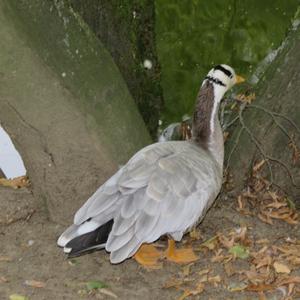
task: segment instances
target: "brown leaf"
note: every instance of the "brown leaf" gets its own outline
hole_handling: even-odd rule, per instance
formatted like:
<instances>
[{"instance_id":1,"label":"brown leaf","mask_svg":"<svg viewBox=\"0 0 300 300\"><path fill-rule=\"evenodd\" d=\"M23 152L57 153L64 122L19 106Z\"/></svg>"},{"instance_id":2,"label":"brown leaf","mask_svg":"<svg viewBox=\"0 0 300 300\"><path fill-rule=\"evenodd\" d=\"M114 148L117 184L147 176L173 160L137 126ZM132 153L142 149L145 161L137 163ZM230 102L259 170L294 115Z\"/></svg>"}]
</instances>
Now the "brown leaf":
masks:
<instances>
[{"instance_id":1,"label":"brown leaf","mask_svg":"<svg viewBox=\"0 0 300 300\"><path fill-rule=\"evenodd\" d=\"M222 254L221 254L223 250L221 249L220 249L214 253L216 254L211 258L211 262L222 262L225 258L226 257Z\"/></svg>"},{"instance_id":2,"label":"brown leaf","mask_svg":"<svg viewBox=\"0 0 300 300\"><path fill-rule=\"evenodd\" d=\"M293 135L289 143L288 144L289 147L292 151L292 161L293 165L297 164L298 160L299 162L300 155L300 151L298 147L295 142L294 137Z\"/></svg>"},{"instance_id":3,"label":"brown leaf","mask_svg":"<svg viewBox=\"0 0 300 300\"><path fill-rule=\"evenodd\" d=\"M276 201L275 201L271 203L266 206L268 208L273 208L278 209L282 207L287 206L287 203Z\"/></svg>"},{"instance_id":4,"label":"brown leaf","mask_svg":"<svg viewBox=\"0 0 300 300\"><path fill-rule=\"evenodd\" d=\"M261 267L270 266L272 263L272 257L268 255L263 255L265 256L259 256L255 258L253 262L256 266L256 269L260 269Z\"/></svg>"},{"instance_id":5,"label":"brown leaf","mask_svg":"<svg viewBox=\"0 0 300 300\"><path fill-rule=\"evenodd\" d=\"M261 291L257 294L259 294L259 300L267 300L267 299L263 291Z\"/></svg>"},{"instance_id":6,"label":"brown leaf","mask_svg":"<svg viewBox=\"0 0 300 300\"><path fill-rule=\"evenodd\" d=\"M13 259L9 256L0 256L0 262L11 262Z\"/></svg>"},{"instance_id":7,"label":"brown leaf","mask_svg":"<svg viewBox=\"0 0 300 300\"><path fill-rule=\"evenodd\" d=\"M258 216L259 219L265 223L272 225L273 225L273 222L271 218L267 215L263 213L259 213Z\"/></svg>"},{"instance_id":8,"label":"brown leaf","mask_svg":"<svg viewBox=\"0 0 300 300\"><path fill-rule=\"evenodd\" d=\"M98 292L105 295L115 299L119 298L118 297L118 296L108 289L106 288L102 288L97 291Z\"/></svg>"},{"instance_id":9,"label":"brown leaf","mask_svg":"<svg viewBox=\"0 0 300 300\"><path fill-rule=\"evenodd\" d=\"M274 270L275 268L276 273L284 273L289 274L291 271L289 267L284 264L277 261L276 260L273 264Z\"/></svg>"},{"instance_id":10,"label":"brown leaf","mask_svg":"<svg viewBox=\"0 0 300 300\"><path fill-rule=\"evenodd\" d=\"M208 280L206 280L210 283L214 284L215 286L219 283L221 282L221 278L220 275L215 275L217 276L208 277Z\"/></svg>"},{"instance_id":11,"label":"brown leaf","mask_svg":"<svg viewBox=\"0 0 300 300\"><path fill-rule=\"evenodd\" d=\"M238 202L238 207L239 205L238 209L240 210L243 210L244 209L244 205L243 200L241 195L239 195L237 200Z\"/></svg>"},{"instance_id":12,"label":"brown leaf","mask_svg":"<svg viewBox=\"0 0 300 300\"><path fill-rule=\"evenodd\" d=\"M250 291L259 292L266 291L274 289L274 286L270 284L260 284L256 285L252 284L251 285L247 285L249 286L245 289L248 291Z\"/></svg>"},{"instance_id":13,"label":"brown leaf","mask_svg":"<svg viewBox=\"0 0 300 300\"><path fill-rule=\"evenodd\" d=\"M221 234L220 235L219 233L218 238L220 242L224 247L228 249L233 247L235 239L236 238L232 237L229 239L225 236Z\"/></svg>"},{"instance_id":14,"label":"brown leaf","mask_svg":"<svg viewBox=\"0 0 300 300\"><path fill-rule=\"evenodd\" d=\"M198 272L198 274L199 276L208 274L211 270L212 269L205 269Z\"/></svg>"},{"instance_id":15,"label":"brown leaf","mask_svg":"<svg viewBox=\"0 0 300 300\"><path fill-rule=\"evenodd\" d=\"M198 283L195 289L192 290L186 289L181 297L178 298L178 300L183 300L190 296L194 296L200 294L204 291L204 287L205 287L203 283Z\"/></svg>"},{"instance_id":16,"label":"brown leaf","mask_svg":"<svg viewBox=\"0 0 300 300\"><path fill-rule=\"evenodd\" d=\"M258 240L257 239L256 244L268 244L271 242L267 239L265 238L263 239Z\"/></svg>"},{"instance_id":17,"label":"brown leaf","mask_svg":"<svg viewBox=\"0 0 300 300\"><path fill-rule=\"evenodd\" d=\"M288 286L288 295L286 296L291 296L293 292L295 287L295 283L290 283Z\"/></svg>"},{"instance_id":18,"label":"brown leaf","mask_svg":"<svg viewBox=\"0 0 300 300\"><path fill-rule=\"evenodd\" d=\"M46 283L40 281L32 280L26 280L25 283L25 285L36 288L44 288L46 285Z\"/></svg>"},{"instance_id":19,"label":"brown leaf","mask_svg":"<svg viewBox=\"0 0 300 300\"><path fill-rule=\"evenodd\" d=\"M257 173L262 168L266 162L266 160L264 159L259 162L255 164L255 165L252 169L253 173Z\"/></svg>"},{"instance_id":20,"label":"brown leaf","mask_svg":"<svg viewBox=\"0 0 300 300\"><path fill-rule=\"evenodd\" d=\"M254 93L250 93L246 95L247 94L239 94L235 96L235 98L236 100L244 103L251 104L252 102L256 97L255 93L253 92Z\"/></svg>"},{"instance_id":21,"label":"brown leaf","mask_svg":"<svg viewBox=\"0 0 300 300\"><path fill-rule=\"evenodd\" d=\"M300 276L291 276L284 278L280 278L276 283L277 286L280 286L289 284L293 283L300 284Z\"/></svg>"},{"instance_id":22,"label":"brown leaf","mask_svg":"<svg viewBox=\"0 0 300 300\"><path fill-rule=\"evenodd\" d=\"M241 282L237 283L232 283L228 285L227 289L231 292L237 292L245 290L247 288L247 284L244 282Z\"/></svg>"},{"instance_id":23,"label":"brown leaf","mask_svg":"<svg viewBox=\"0 0 300 300\"><path fill-rule=\"evenodd\" d=\"M167 289L170 288L179 288L183 283L184 285L184 281L182 280L180 280L175 278L171 278L169 279L164 283L163 288Z\"/></svg>"},{"instance_id":24,"label":"brown leaf","mask_svg":"<svg viewBox=\"0 0 300 300\"><path fill-rule=\"evenodd\" d=\"M198 229L194 228L191 232L190 230L189 236L193 239L196 240L200 240L202 238L201 235L200 231Z\"/></svg>"},{"instance_id":25,"label":"brown leaf","mask_svg":"<svg viewBox=\"0 0 300 300\"><path fill-rule=\"evenodd\" d=\"M215 236L207 240L201 244L200 243L200 247L205 247L209 249L210 250L211 250L215 249L218 243L218 236Z\"/></svg>"},{"instance_id":26,"label":"brown leaf","mask_svg":"<svg viewBox=\"0 0 300 300\"><path fill-rule=\"evenodd\" d=\"M223 134L224 144L226 142L229 136L229 132L228 131L224 131Z\"/></svg>"},{"instance_id":27,"label":"brown leaf","mask_svg":"<svg viewBox=\"0 0 300 300\"><path fill-rule=\"evenodd\" d=\"M184 266L183 269L182 274L183 272L183 276L188 276L190 273L191 266L195 265L193 264L195 263L191 263L189 264Z\"/></svg>"},{"instance_id":28,"label":"brown leaf","mask_svg":"<svg viewBox=\"0 0 300 300\"><path fill-rule=\"evenodd\" d=\"M271 271L270 273L270 270L266 268L258 270L255 269L255 266L253 266L252 265L251 270L245 271L243 271L247 278L252 284L257 285L265 283L270 283L274 281L273 275Z\"/></svg>"},{"instance_id":29,"label":"brown leaf","mask_svg":"<svg viewBox=\"0 0 300 300\"><path fill-rule=\"evenodd\" d=\"M227 275L228 276L230 277L236 273L236 271L233 266L231 262L226 263L224 265L224 269Z\"/></svg>"},{"instance_id":30,"label":"brown leaf","mask_svg":"<svg viewBox=\"0 0 300 300\"><path fill-rule=\"evenodd\" d=\"M12 179L0 178L0 185L13 188L13 189L17 189L23 187L28 187L30 184L30 182L27 176L21 176Z\"/></svg>"},{"instance_id":31,"label":"brown leaf","mask_svg":"<svg viewBox=\"0 0 300 300\"><path fill-rule=\"evenodd\" d=\"M0 283L6 283L10 281L6 278L7 277L2 276L0 276Z\"/></svg>"}]
</instances>

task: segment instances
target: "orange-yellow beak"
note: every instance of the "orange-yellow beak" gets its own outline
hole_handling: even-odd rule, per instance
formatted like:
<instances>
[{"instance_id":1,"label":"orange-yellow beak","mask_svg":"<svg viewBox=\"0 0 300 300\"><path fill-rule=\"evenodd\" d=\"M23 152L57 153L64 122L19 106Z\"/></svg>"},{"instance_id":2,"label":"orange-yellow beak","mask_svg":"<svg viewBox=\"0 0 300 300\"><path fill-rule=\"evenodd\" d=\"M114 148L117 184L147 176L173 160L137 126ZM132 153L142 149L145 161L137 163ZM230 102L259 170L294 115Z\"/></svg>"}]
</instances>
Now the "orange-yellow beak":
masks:
<instances>
[{"instance_id":1,"label":"orange-yellow beak","mask_svg":"<svg viewBox=\"0 0 300 300\"><path fill-rule=\"evenodd\" d=\"M245 81L245 78L241 77L243 76L235 75L236 79L236 84L237 84L241 83Z\"/></svg>"}]
</instances>

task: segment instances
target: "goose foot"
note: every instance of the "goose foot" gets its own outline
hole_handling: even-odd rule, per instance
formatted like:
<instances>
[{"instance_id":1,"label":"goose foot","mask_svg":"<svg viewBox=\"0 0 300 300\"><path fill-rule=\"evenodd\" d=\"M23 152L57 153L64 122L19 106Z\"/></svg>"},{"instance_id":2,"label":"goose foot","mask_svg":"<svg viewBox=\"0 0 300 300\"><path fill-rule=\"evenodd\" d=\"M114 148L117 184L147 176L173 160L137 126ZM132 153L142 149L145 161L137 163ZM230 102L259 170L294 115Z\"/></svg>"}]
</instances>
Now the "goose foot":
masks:
<instances>
[{"instance_id":1,"label":"goose foot","mask_svg":"<svg viewBox=\"0 0 300 300\"><path fill-rule=\"evenodd\" d=\"M138 263L147 268L154 269L158 269L162 266L159 262L160 259L163 258L163 254L161 251L157 250L155 246L151 244L143 244L136 253L133 257Z\"/></svg>"},{"instance_id":2,"label":"goose foot","mask_svg":"<svg viewBox=\"0 0 300 300\"><path fill-rule=\"evenodd\" d=\"M188 248L176 249L174 240L168 240L168 247L166 251L165 252L165 256L167 260L177 263L190 263L195 261L199 259L199 258L194 252L192 248Z\"/></svg>"}]
</instances>

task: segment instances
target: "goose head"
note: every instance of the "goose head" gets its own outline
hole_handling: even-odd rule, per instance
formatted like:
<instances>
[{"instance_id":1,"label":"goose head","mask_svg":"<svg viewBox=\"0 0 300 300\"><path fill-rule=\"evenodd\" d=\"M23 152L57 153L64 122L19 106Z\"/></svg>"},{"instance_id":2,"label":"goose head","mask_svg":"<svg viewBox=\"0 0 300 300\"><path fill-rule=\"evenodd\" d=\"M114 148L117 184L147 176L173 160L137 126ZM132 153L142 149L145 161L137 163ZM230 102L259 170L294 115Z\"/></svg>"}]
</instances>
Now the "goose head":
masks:
<instances>
[{"instance_id":1,"label":"goose head","mask_svg":"<svg viewBox=\"0 0 300 300\"><path fill-rule=\"evenodd\" d=\"M215 100L216 102L220 102L223 96L226 92L227 91L236 84L244 81L246 80L242 77L236 74L233 68L225 64L220 64L222 65L218 65L211 69L205 78L204 82L203 80L203 86L207 80L208 81L209 81L213 84L214 88L215 96Z\"/></svg>"}]
</instances>

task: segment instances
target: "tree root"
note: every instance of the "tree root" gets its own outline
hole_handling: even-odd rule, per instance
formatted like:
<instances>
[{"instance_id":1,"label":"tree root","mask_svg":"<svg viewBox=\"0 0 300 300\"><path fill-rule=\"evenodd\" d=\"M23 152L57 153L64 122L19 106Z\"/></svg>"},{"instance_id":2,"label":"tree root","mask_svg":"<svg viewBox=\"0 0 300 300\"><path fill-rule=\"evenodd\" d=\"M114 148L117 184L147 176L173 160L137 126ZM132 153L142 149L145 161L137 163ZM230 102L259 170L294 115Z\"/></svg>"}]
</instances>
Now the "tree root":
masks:
<instances>
[{"instance_id":1,"label":"tree root","mask_svg":"<svg viewBox=\"0 0 300 300\"><path fill-rule=\"evenodd\" d=\"M237 147L239 143L241 135L245 131L255 145L260 154L265 161L268 168L270 178L269 182L269 188L273 185L283 190L279 185L274 182L274 178L272 166L272 163L276 163L280 165L287 173L294 188L300 189L300 186L296 184L294 177L289 168L287 164L281 160L273 157L267 154L264 149L261 143L253 134L248 126L244 123L243 113L246 108L257 109L262 111L266 113L271 116L274 123L284 134L289 140L289 145L292 145L292 148L297 151L299 149L296 145L294 136L289 134L288 130L279 122L277 118L281 118L287 121L296 131L300 136L300 129L293 120L282 114L271 111L264 107L258 105L250 104L243 102L239 108L238 115L233 118L233 119L223 126L223 128L227 129L238 121L239 121L241 127L238 132L230 152L228 156L226 165L225 172L228 172L229 167L231 158ZM222 114L224 115L224 111Z\"/></svg>"}]
</instances>

